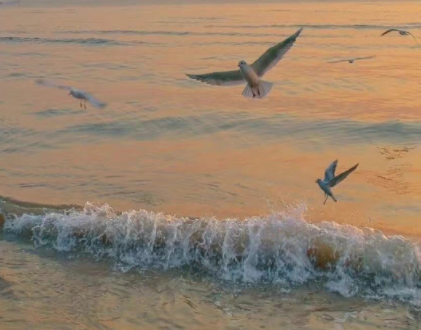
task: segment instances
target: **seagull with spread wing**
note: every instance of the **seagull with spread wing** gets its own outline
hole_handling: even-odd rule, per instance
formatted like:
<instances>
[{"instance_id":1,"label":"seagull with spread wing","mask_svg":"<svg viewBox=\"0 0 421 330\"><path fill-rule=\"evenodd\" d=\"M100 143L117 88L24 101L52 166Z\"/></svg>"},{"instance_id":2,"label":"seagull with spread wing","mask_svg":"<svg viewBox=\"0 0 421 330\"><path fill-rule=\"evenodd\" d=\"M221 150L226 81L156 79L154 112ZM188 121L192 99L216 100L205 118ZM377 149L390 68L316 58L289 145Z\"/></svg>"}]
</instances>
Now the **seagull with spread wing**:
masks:
<instances>
[{"instance_id":1,"label":"seagull with spread wing","mask_svg":"<svg viewBox=\"0 0 421 330\"><path fill-rule=\"evenodd\" d=\"M333 195L331 189L342 181L352 172L358 167L358 163L351 168L336 176L335 175L336 168L337 166L338 160L334 160L325 171L325 175L324 180L318 179L316 181L320 188L324 191L326 199L325 198L324 204L325 204L329 196L336 202L337 202L336 198Z\"/></svg>"},{"instance_id":2,"label":"seagull with spread wing","mask_svg":"<svg viewBox=\"0 0 421 330\"><path fill-rule=\"evenodd\" d=\"M345 59L339 60L329 61L329 63L333 63L346 62L352 63L357 60L371 59L376 57L374 56L368 56L366 57L360 57Z\"/></svg>"},{"instance_id":3,"label":"seagull with spread wing","mask_svg":"<svg viewBox=\"0 0 421 330\"><path fill-rule=\"evenodd\" d=\"M86 110L86 101L90 102L92 105L98 108L104 108L107 104L100 101L96 99L88 93L84 91L76 89L72 87L68 86L55 84L41 79L37 80L36 79L36 83L43 86L50 87L54 87L60 89L66 90L70 91L68 95L74 96L73 97L80 100L80 106L82 109L82 105Z\"/></svg>"},{"instance_id":4,"label":"seagull with spread wing","mask_svg":"<svg viewBox=\"0 0 421 330\"><path fill-rule=\"evenodd\" d=\"M211 85L226 86L238 85L246 83L246 87L242 93L243 96L251 98L256 98L260 99L266 96L271 90L273 83L267 82L260 79L263 75L276 65L289 50L293 45L296 39L300 35L302 28L295 33L283 41L270 48L251 65L242 60L238 64L239 70L227 71L196 75L191 74L187 74L188 77L204 82Z\"/></svg>"},{"instance_id":5,"label":"seagull with spread wing","mask_svg":"<svg viewBox=\"0 0 421 330\"><path fill-rule=\"evenodd\" d=\"M382 33L381 36L383 36L391 32L397 32L401 35L411 35L414 40L418 43L417 39L409 32L404 30L392 28L393 29L390 29Z\"/></svg>"}]
</instances>

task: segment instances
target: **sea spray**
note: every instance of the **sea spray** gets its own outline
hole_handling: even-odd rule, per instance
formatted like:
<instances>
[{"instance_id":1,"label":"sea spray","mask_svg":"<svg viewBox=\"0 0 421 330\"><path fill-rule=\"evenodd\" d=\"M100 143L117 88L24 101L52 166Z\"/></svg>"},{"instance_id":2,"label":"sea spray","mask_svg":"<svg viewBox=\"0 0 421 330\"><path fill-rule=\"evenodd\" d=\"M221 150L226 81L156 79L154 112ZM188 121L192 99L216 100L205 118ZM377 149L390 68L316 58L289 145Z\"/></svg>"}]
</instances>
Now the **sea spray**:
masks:
<instances>
[{"instance_id":1,"label":"sea spray","mask_svg":"<svg viewBox=\"0 0 421 330\"><path fill-rule=\"evenodd\" d=\"M8 216L4 226L5 234L31 239L36 247L50 247L59 251L86 253L95 257L114 260L123 269L167 269L188 267L226 281L241 283L265 283L290 287L314 281L321 283L328 289L346 296L360 295L374 297L389 297L403 299L416 304L420 303L420 244L400 236L387 236L378 230L328 222L313 224L305 220L305 204L263 217L251 217L243 220L229 219L177 217L143 210L117 213L108 205L96 206L88 202L82 211L48 212L43 215L24 214L17 216Z\"/></svg>"}]
</instances>

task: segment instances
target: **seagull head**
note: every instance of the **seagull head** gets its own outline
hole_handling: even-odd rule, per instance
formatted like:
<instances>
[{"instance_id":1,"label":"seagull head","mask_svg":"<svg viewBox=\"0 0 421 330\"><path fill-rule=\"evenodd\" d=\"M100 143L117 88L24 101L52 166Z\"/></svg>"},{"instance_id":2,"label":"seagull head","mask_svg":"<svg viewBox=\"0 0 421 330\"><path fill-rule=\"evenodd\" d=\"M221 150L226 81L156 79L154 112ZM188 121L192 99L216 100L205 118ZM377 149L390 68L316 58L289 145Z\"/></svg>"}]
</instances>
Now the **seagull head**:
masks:
<instances>
[{"instance_id":1,"label":"seagull head","mask_svg":"<svg viewBox=\"0 0 421 330\"><path fill-rule=\"evenodd\" d=\"M318 179L314 182L317 183L321 183L322 182L321 179Z\"/></svg>"},{"instance_id":2,"label":"seagull head","mask_svg":"<svg viewBox=\"0 0 421 330\"><path fill-rule=\"evenodd\" d=\"M240 66L240 68L245 66L246 65L248 64L243 60L241 60L238 65L239 68Z\"/></svg>"}]
</instances>

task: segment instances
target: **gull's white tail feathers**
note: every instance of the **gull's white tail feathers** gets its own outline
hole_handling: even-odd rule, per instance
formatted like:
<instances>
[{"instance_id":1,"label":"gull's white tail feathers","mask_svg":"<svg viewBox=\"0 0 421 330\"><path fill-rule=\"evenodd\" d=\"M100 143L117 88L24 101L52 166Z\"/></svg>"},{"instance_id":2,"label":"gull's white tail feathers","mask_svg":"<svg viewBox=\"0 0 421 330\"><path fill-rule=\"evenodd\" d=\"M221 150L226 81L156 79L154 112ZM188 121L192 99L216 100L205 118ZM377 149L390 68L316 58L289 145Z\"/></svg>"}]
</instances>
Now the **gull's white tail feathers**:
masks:
<instances>
[{"instance_id":1,"label":"gull's white tail feathers","mask_svg":"<svg viewBox=\"0 0 421 330\"><path fill-rule=\"evenodd\" d=\"M254 96L252 89L249 84L246 84L246 86L242 93L242 95L249 98L253 98Z\"/></svg>"},{"instance_id":2,"label":"gull's white tail feathers","mask_svg":"<svg viewBox=\"0 0 421 330\"><path fill-rule=\"evenodd\" d=\"M260 81L258 85L258 87L260 94L260 98L264 98L267 94L268 95L271 90L273 86L273 83L264 81Z\"/></svg>"},{"instance_id":3,"label":"gull's white tail feathers","mask_svg":"<svg viewBox=\"0 0 421 330\"><path fill-rule=\"evenodd\" d=\"M251 87L248 83L242 93L242 95L246 97L253 98L261 99L268 95L271 90L273 86L273 83L261 80L257 86L258 87Z\"/></svg>"}]
</instances>

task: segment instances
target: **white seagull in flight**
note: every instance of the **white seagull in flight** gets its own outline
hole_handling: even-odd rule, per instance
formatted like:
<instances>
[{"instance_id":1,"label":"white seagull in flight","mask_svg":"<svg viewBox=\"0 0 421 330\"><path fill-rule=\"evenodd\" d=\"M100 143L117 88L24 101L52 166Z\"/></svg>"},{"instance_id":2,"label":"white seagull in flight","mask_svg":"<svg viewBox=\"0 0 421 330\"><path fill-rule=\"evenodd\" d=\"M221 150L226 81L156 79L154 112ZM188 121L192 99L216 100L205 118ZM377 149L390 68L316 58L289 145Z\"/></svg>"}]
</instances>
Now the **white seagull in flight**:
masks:
<instances>
[{"instance_id":1,"label":"white seagull in flight","mask_svg":"<svg viewBox=\"0 0 421 330\"><path fill-rule=\"evenodd\" d=\"M326 199L325 198L324 204L325 204L329 196L336 202L337 202L336 198L333 195L331 189L332 188L338 184L343 180L352 172L357 168L359 164L358 163L351 168L336 176L335 175L336 168L337 166L338 160L334 160L325 171L325 176L323 182L321 179L317 179L316 182L323 191L324 191Z\"/></svg>"},{"instance_id":2,"label":"white seagull in flight","mask_svg":"<svg viewBox=\"0 0 421 330\"><path fill-rule=\"evenodd\" d=\"M329 63L333 63L346 62L352 63L357 60L371 59L376 57L374 56L369 56L365 57L359 57L346 59L338 60L329 61Z\"/></svg>"},{"instance_id":3,"label":"white seagull in flight","mask_svg":"<svg viewBox=\"0 0 421 330\"><path fill-rule=\"evenodd\" d=\"M409 32L404 30L392 28L393 29L390 29L382 33L381 36L383 36L391 32L397 32L401 35L411 35L414 40L418 43L417 39Z\"/></svg>"},{"instance_id":4,"label":"white seagull in flight","mask_svg":"<svg viewBox=\"0 0 421 330\"><path fill-rule=\"evenodd\" d=\"M36 83L43 86L50 87L54 87L60 89L66 90L70 91L68 95L74 96L73 97L80 100L80 106L82 109L82 105L86 110L86 101L90 102L92 105L98 108L104 108L107 104L100 101L96 99L88 93L84 91L76 89L72 87L63 85L53 84L55 83L44 81L46 80L38 79L40 80L36 80Z\"/></svg>"},{"instance_id":5,"label":"white seagull in flight","mask_svg":"<svg viewBox=\"0 0 421 330\"><path fill-rule=\"evenodd\" d=\"M197 75L187 74L188 77L213 85L224 86L240 85L246 83L246 87L241 94L246 97L260 99L266 96L271 90L273 83L267 82L260 79L263 75L276 65L289 50L293 45L296 39L300 34L303 28L301 28L295 33L283 41L270 48L251 65L242 60L238 63L239 70L218 72Z\"/></svg>"}]
</instances>

